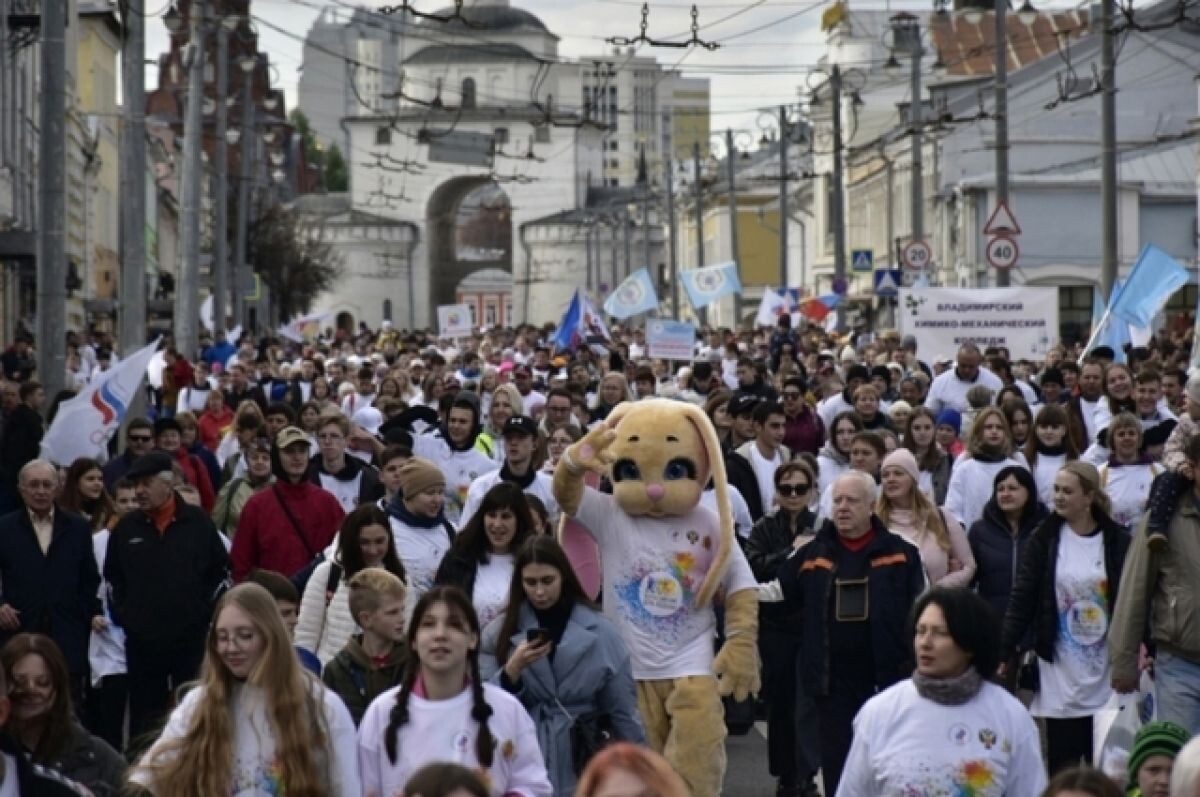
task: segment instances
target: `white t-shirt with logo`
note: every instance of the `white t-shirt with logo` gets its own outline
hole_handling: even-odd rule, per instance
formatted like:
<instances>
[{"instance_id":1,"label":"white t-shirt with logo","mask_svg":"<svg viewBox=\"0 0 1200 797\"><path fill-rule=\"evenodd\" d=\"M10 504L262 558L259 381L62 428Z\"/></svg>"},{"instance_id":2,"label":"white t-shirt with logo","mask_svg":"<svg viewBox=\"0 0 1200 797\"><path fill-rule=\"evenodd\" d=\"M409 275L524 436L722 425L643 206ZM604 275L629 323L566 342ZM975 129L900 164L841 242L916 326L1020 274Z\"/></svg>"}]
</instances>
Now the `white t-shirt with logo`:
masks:
<instances>
[{"instance_id":1,"label":"white t-shirt with logo","mask_svg":"<svg viewBox=\"0 0 1200 797\"><path fill-rule=\"evenodd\" d=\"M1029 708L1034 717L1069 718L1091 716L1105 705L1111 694L1111 676L1107 645L1107 633L1111 619L1108 612L1108 585L1104 557L1103 534L1098 531L1086 537L1077 534L1064 524L1061 532L1055 569L1055 598L1059 631L1055 641L1053 663L1039 659L1040 689Z\"/></svg>"},{"instance_id":2,"label":"white t-shirt with logo","mask_svg":"<svg viewBox=\"0 0 1200 797\"><path fill-rule=\"evenodd\" d=\"M906 797L910 795L972 795L979 797L1038 797L1047 783L1036 723L1020 703L1000 687L985 681L974 698L959 706L942 705L919 695L910 679L893 686L869 700L854 719L854 739L836 797Z\"/></svg>"},{"instance_id":3,"label":"white t-shirt with logo","mask_svg":"<svg viewBox=\"0 0 1200 797\"><path fill-rule=\"evenodd\" d=\"M444 513L446 518L458 528L471 483L482 474L498 469L499 465L487 455L475 448L456 452L437 434L416 435L414 442L414 454L429 460L438 466L446 480Z\"/></svg>"},{"instance_id":4,"label":"white t-shirt with logo","mask_svg":"<svg viewBox=\"0 0 1200 797\"><path fill-rule=\"evenodd\" d=\"M713 645L716 623L712 606L697 608L694 599L711 565L719 544L719 521L715 513L699 505L684 515L659 518L628 516L617 504L614 497L586 487L576 517L595 538L600 549L603 574L603 606L630 651L634 679L653 680L712 674ZM728 568L721 582L727 595L758 586L739 545L731 545Z\"/></svg>"},{"instance_id":5,"label":"white t-shirt with logo","mask_svg":"<svg viewBox=\"0 0 1200 797\"><path fill-rule=\"evenodd\" d=\"M478 616L481 629L487 626L490 622L505 611L513 576L514 567L512 554L491 554L488 562L478 565L473 591L472 602Z\"/></svg>"}]
</instances>

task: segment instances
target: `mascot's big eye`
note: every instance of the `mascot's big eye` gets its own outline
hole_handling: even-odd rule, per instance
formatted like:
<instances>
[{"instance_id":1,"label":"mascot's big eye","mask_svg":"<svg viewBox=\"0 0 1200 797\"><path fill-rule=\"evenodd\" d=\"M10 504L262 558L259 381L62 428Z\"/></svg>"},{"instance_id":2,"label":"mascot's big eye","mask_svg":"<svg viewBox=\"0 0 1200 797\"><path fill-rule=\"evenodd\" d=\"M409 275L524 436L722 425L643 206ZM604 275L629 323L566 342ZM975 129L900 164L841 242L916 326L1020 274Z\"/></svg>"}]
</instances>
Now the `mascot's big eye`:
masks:
<instances>
[{"instance_id":1,"label":"mascot's big eye","mask_svg":"<svg viewBox=\"0 0 1200 797\"><path fill-rule=\"evenodd\" d=\"M612 478L613 482L618 482L628 480L640 480L641 476L640 471L635 462L629 459L622 459L615 462L612 468Z\"/></svg>"},{"instance_id":2,"label":"mascot's big eye","mask_svg":"<svg viewBox=\"0 0 1200 797\"><path fill-rule=\"evenodd\" d=\"M663 474L665 480L669 480L696 479L696 469L694 464L690 460L682 458L677 458L672 460L665 466Z\"/></svg>"}]
</instances>

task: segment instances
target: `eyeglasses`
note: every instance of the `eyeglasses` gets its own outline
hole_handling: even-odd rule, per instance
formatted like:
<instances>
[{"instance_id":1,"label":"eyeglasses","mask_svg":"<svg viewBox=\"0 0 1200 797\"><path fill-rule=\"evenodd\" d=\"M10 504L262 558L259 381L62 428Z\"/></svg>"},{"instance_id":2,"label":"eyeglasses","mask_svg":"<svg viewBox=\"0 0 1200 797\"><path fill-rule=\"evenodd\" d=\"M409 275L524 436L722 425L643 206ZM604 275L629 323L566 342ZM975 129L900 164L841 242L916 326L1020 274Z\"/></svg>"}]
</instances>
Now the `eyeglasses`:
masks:
<instances>
[{"instance_id":1,"label":"eyeglasses","mask_svg":"<svg viewBox=\"0 0 1200 797\"><path fill-rule=\"evenodd\" d=\"M127 441L131 443L150 443L152 440L152 436L146 435L138 435L134 436L127 436Z\"/></svg>"},{"instance_id":2,"label":"eyeglasses","mask_svg":"<svg viewBox=\"0 0 1200 797\"><path fill-rule=\"evenodd\" d=\"M794 496L799 497L808 494L810 487L808 483L791 485L786 484L780 485L776 488L777 493L784 497L790 497Z\"/></svg>"},{"instance_id":3,"label":"eyeglasses","mask_svg":"<svg viewBox=\"0 0 1200 797\"><path fill-rule=\"evenodd\" d=\"M792 392L788 391L781 394L785 400L797 400L801 398L801 394L798 392Z\"/></svg>"}]
</instances>

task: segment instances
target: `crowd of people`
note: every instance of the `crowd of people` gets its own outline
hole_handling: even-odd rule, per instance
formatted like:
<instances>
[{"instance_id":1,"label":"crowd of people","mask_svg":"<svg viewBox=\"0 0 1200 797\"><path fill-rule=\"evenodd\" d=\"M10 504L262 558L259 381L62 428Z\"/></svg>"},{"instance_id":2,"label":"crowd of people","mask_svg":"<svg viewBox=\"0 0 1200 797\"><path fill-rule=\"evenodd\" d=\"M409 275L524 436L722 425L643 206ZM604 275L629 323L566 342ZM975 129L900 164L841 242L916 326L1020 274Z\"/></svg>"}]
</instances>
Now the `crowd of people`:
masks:
<instances>
[{"instance_id":1,"label":"crowd of people","mask_svg":"<svg viewBox=\"0 0 1200 797\"><path fill-rule=\"evenodd\" d=\"M46 399L24 339L0 354L0 683L0 795L140 792L162 797L524 795L685 795L691 793L642 725L628 640L601 604L596 545L555 499L552 474L565 454L623 403L661 397L700 406L720 440L734 528L757 585L762 692L754 702L726 701L729 728L756 714L764 724L776 795L1200 795L1200 669L1200 376L1186 376L1187 352L1167 337L1128 352L1055 346L1036 362L965 342L950 351L918 352L915 339L887 333L849 337L793 328L785 315L774 329L704 330L689 363L650 359L642 329L617 327L608 346L554 351L552 328L493 329L458 342L394 329L335 331L303 345L275 338L209 339L193 360L168 344L151 364L148 392L104 453L66 463L41 458L39 443L59 404L120 361L103 334L69 336L68 392ZM1104 740L1112 713L1147 707L1152 692L1154 712L1116 753Z\"/></svg>"}]
</instances>

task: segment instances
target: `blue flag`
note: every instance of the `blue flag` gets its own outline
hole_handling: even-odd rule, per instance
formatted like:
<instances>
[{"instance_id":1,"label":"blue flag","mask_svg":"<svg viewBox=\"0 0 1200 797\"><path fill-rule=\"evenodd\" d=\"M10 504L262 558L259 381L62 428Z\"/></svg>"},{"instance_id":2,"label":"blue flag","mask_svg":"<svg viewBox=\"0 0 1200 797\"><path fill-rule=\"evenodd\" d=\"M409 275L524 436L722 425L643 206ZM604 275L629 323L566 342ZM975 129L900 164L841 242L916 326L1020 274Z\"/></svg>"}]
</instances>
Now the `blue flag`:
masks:
<instances>
[{"instance_id":1,"label":"blue flag","mask_svg":"<svg viewBox=\"0 0 1200 797\"><path fill-rule=\"evenodd\" d=\"M1168 254L1153 245L1147 245L1143 249L1123 287L1113 291L1114 298L1109 307L1112 316L1138 328L1150 328L1153 318L1162 308L1173 293L1189 281L1188 271Z\"/></svg>"},{"instance_id":2,"label":"blue flag","mask_svg":"<svg viewBox=\"0 0 1200 797\"><path fill-rule=\"evenodd\" d=\"M1111 348L1114 353L1114 362L1121 363L1126 362L1125 347L1131 341L1128 324L1120 319L1110 315L1095 342L1094 347L1105 346ZM1094 290L1092 321L1093 330L1104 318L1104 307L1103 298L1100 290L1097 286ZM1119 295L1123 284L1119 280L1114 286L1112 297L1113 302Z\"/></svg>"},{"instance_id":3,"label":"blue flag","mask_svg":"<svg viewBox=\"0 0 1200 797\"><path fill-rule=\"evenodd\" d=\"M628 276L604 302L604 309L609 315L622 320L634 315L656 309L659 303L648 269L643 267L636 272Z\"/></svg>"},{"instance_id":4,"label":"blue flag","mask_svg":"<svg viewBox=\"0 0 1200 797\"><path fill-rule=\"evenodd\" d=\"M607 351L605 343L611 340L611 336L602 318L582 291L578 287L560 323L553 341L556 350L570 350L582 345L588 345L592 350L602 354Z\"/></svg>"},{"instance_id":5,"label":"blue flag","mask_svg":"<svg viewBox=\"0 0 1200 797\"><path fill-rule=\"evenodd\" d=\"M738 294L742 291L736 263L732 261L708 267L681 271L680 277L694 309L699 310L711 303L725 296Z\"/></svg>"}]
</instances>

